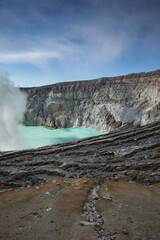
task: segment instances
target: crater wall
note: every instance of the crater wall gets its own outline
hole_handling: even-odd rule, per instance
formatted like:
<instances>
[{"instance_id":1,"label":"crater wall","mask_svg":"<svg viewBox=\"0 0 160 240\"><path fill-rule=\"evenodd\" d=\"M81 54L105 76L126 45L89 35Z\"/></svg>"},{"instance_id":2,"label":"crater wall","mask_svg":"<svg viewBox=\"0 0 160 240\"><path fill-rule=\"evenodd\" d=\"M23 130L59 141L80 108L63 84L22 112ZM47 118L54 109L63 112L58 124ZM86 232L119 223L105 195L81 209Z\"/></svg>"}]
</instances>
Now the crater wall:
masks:
<instances>
[{"instance_id":1,"label":"crater wall","mask_svg":"<svg viewBox=\"0 0 160 240\"><path fill-rule=\"evenodd\" d=\"M160 70L151 72L132 74L121 76L106 78L108 77L93 80L58 83L56 84L46 86L29 88L21 88L21 91L25 92L28 97L27 110L24 117L23 123L26 125L41 125L53 128L78 127L87 127L102 131L109 132L117 129L125 125L130 126L144 125L150 123L160 120L160 116L159 112L160 108Z\"/></svg>"}]
</instances>

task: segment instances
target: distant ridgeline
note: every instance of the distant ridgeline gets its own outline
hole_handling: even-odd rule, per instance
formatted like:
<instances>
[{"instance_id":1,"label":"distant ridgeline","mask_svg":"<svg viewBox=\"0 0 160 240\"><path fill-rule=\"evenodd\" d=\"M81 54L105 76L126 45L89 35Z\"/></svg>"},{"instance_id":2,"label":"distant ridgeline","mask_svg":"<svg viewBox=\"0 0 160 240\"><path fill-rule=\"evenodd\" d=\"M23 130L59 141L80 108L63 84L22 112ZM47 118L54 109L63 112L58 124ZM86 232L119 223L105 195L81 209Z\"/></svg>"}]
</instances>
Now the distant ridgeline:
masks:
<instances>
[{"instance_id":1,"label":"distant ridgeline","mask_svg":"<svg viewBox=\"0 0 160 240\"><path fill-rule=\"evenodd\" d=\"M23 124L33 126L40 125L52 128L81 127L89 127L97 130L109 132L124 126L137 125L143 125L160 120L160 70L146 73L129 74L125 76L121 76L84 81L80 81L59 83L47 86L27 88L21 88L22 91L28 94L27 110L23 120Z\"/></svg>"}]
</instances>

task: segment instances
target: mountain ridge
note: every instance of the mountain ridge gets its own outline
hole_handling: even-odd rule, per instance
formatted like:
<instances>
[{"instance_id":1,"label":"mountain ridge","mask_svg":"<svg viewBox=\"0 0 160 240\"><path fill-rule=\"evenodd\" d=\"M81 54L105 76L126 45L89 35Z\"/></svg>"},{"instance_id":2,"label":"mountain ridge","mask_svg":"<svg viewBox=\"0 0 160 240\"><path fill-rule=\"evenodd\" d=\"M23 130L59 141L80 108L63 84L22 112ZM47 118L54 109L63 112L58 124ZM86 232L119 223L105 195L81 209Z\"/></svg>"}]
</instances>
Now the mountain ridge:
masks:
<instances>
[{"instance_id":1,"label":"mountain ridge","mask_svg":"<svg viewBox=\"0 0 160 240\"><path fill-rule=\"evenodd\" d=\"M45 87L47 88L53 86L53 85L66 84L74 83L79 82L83 82L94 81L104 79L113 80L111 79L127 78L131 76L133 77L136 76L134 77L143 76L151 76L155 74L156 73L160 75L160 69L157 69L157 70L146 72L131 73L122 75L118 75L113 77L102 77L91 79L86 80L82 80L66 81L58 82L51 84L44 85L32 87L20 87L21 90L29 89L40 88L45 88Z\"/></svg>"}]
</instances>

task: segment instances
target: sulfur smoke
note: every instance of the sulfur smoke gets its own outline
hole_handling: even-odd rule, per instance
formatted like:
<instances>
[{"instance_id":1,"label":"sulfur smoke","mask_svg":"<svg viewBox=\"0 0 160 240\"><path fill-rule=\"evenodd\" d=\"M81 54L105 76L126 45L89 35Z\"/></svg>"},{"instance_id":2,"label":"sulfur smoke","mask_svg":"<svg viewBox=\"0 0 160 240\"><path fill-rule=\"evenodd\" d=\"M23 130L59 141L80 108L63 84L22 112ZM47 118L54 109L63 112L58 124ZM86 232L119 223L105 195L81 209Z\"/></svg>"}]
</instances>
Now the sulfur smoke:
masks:
<instances>
[{"instance_id":1,"label":"sulfur smoke","mask_svg":"<svg viewBox=\"0 0 160 240\"><path fill-rule=\"evenodd\" d=\"M26 96L22 94L22 93L19 89L14 86L14 83L9 80L7 76L3 75L0 75L0 151L15 150L21 149L25 148L25 142L18 126L19 123L22 118L25 111L26 105Z\"/></svg>"}]
</instances>

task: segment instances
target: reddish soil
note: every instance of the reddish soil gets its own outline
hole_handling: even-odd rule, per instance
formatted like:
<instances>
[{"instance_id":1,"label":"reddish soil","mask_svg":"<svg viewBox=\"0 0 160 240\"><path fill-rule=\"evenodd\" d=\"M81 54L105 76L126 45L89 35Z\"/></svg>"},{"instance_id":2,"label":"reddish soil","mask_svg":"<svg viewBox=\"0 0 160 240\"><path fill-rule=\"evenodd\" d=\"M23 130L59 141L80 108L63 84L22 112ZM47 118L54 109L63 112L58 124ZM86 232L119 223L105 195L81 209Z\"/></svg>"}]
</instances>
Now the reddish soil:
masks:
<instances>
[{"instance_id":1,"label":"reddish soil","mask_svg":"<svg viewBox=\"0 0 160 240\"><path fill-rule=\"evenodd\" d=\"M0 235L0 240L32 240L30 239L37 240L49 239L56 240L97 240L98 236L94 226L81 226L79 222L85 220L81 213L84 203L87 201L88 195L93 187L99 184L98 180L88 179L59 179L59 180L48 182L38 188L33 187L26 189L15 189L0 194L0 224L1 228ZM115 236L115 239L132 239L141 240L143 239L160 240L160 228L159 224L160 220L159 193L159 186L158 184L153 187L147 187L143 185L135 183L131 183L123 181L117 182L107 182L100 186L99 197L96 203L97 210L101 212L104 222L103 227ZM108 237L107 239L112 239Z\"/></svg>"}]
</instances>

